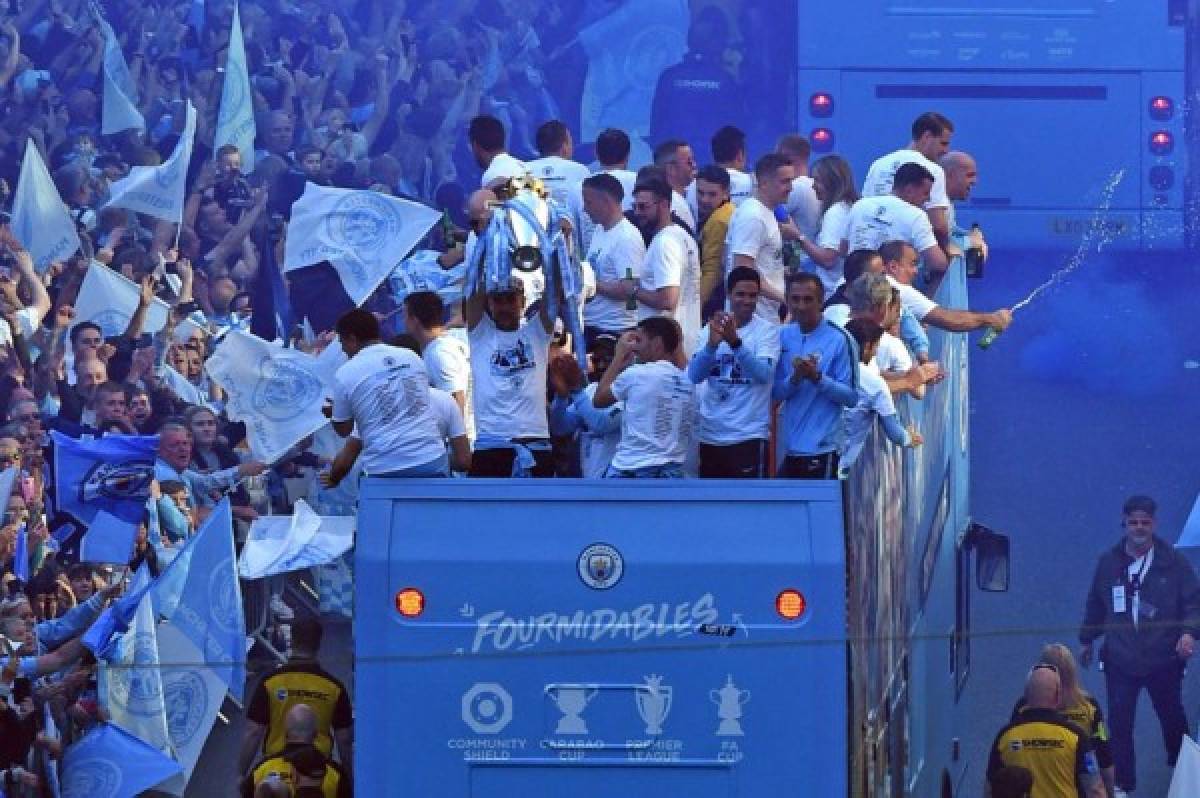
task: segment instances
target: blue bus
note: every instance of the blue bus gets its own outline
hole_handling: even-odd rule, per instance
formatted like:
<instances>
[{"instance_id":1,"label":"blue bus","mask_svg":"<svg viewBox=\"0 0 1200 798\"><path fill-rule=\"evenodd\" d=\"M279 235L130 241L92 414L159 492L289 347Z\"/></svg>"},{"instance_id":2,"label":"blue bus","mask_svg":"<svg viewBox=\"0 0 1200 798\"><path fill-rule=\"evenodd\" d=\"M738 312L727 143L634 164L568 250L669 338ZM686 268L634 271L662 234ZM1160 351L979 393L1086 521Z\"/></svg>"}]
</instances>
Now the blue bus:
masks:
<instances>
[{"instance_id":1,"label":"blue bus","mask_svg":"<svg viewBox=\"0 0 1200 798\"><path fill-rule=\"evenodd\" d=\"M959 731L968 728L957 702L970 671L970 613L972 591L1007 589L1008 540L972 522L969 512L968 366L966 337L931 331L933 353L947 368L948 378L902 411L925 435L924 447L900 451L875 431L847 481L365 480L361 490L355 584L356 780L361 795L510 798L515 795L658 798L664 795L866 797L977 795L982 766L970 770L960 754ZM940 301L965 307L965 279L960 265L940 285Z\"/></svg>"},{"instance_id":2,"label":"blue bus","mask_svg":"<svg viewBox=\"0 0 1200 798\"><path fill-rule=\"evenodd\" d=\"M1100 224L1113 247L1136 250L1174 250L1185 244L1185 211L1189 203L1187 167L1185 48L1187 0L1012 0L917 2L906 0L857 0L851 4L806 0L800 9L798 60L800 121L818 154L836 151L849 159L860 181L873 159L909 140L905 122L930 109L946 114L955 124L954 147L976 155L981 179L970 202L959 207L959 224L979 221L994 239L1012 247L1073 247L1091 224L1105 187L1124 170Z\"/></svg>"}]
</instances>

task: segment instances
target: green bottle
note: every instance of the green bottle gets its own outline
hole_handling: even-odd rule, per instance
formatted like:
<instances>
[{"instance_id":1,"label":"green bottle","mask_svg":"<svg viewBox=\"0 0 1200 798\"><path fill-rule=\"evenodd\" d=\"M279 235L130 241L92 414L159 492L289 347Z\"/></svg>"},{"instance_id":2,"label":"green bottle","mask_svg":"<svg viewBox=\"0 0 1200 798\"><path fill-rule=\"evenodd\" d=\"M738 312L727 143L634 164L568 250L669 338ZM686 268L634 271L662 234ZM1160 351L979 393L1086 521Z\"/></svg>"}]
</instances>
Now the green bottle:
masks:
<instances>
[{"instance_id":1,"label":"green bottle","mask_svg":"<svg viewBox=\"0 0 1200 798\"><path fill-rule=\"evenodd\" d=\"M983 336L979 339L978 344L979 348L987 350L1002 332L993 327L989 327Z\"/></svg>"},{"instance_id":2,"label":"green bottle","mask_svg":"<svg viewBox=\"0 0 1200 798\"><path fill-rule=\"evenodd\" d=\"M637 310L638 305L636 295L630 295L626 301L625 309L632 311ZM627 267L626 272L625 279L632 281L634 278L633 272L631 267Z\"/></svg>"}]
</instances>

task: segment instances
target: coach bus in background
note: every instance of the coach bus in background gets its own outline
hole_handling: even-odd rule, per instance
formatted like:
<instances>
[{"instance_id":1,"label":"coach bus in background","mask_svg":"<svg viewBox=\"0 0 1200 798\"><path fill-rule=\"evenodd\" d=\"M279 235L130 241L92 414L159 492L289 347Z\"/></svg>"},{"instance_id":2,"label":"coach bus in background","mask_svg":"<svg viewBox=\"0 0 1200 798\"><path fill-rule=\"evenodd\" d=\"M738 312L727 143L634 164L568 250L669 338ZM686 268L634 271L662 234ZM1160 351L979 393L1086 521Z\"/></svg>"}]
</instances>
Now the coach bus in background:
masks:
<instances>
[{"instance_id":1,"label":"coach bus in background","mask_svg":"<svg viewBox=\"0 0 1200 798\"><path fill-rule=\"evenodd\" d=\"M1008 588L1008 539L973 523L969 515L968 357L966 336L930 331L933 349L948 377L902 411L924 436L924 446L902 451L874 432L846 482L763 480L366 480L362 485L355 581L356 779L360 795L497 798L528 795L612 798L769 796L883 798L976 795L981 771L967 768L959 738L969 721L959 700L970 670L972 592ZM966 307L965 277L957 264L939 288L940 301Z\"/></svg>"},{"instance_id":2,"label":"coach bus in background","mask_svg":"<svg viewBox=\"0 0 1200 798\"><path fill-rule=\"evenodd\" d=\"M884 120L910 120L931 109L948 116L956 126L952 146L972 153L979 163L980 179L970 202L959 206L958 224L981 223L992 239L1008 247L1045 248L1073 247L1091 224L1105 187L1124 169L1102 224L1113 248L1129 250L1175 250L1186 244L1185 220L1196 188L1189 189L1187 151L1200 143L1188 141L1185 33L1189 24L1187 0L949 0L856 0L853 4L807 0L800 5L798 57L800 126L810 136L815 156L835 151L849 160L861 180L873 159L908 140L907 129L883 130ZM884 135L891 135L893 147L880 146Z\"/></svg>"}]
</instances>

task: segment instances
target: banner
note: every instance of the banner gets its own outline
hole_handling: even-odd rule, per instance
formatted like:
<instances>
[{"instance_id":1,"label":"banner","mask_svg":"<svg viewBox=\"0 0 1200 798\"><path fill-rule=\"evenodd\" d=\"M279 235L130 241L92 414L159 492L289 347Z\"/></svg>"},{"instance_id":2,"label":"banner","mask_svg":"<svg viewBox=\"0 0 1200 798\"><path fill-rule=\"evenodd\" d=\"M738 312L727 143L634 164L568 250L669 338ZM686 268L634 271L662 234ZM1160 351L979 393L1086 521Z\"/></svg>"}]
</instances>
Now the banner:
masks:
<instances>
[{"instance_id":1,"label":"banner","mask_svg":"<svg viewBox=\"0 0 1200 798\"><path fill-rule=\"evenodd\" d=\"M33 141L28 139L13 202L10 226L15 237L30 252L37 273L43 274L53 262L62 262L73 255L80 247L76 226L53 181Z\"/></svg>"},{"instance_id":2,"label":"banner","mask_svg":"<svg viewBox=\"0 0 1200 798\"><path fill-rule=\"evenodd\" d=\"M134 312L137 308L140 296L140 287L119 273L94 260L90 265L82 283L75 303L76 317L75 324L85 321L90 321L100 326L104 337L117 337L124 333ZM165 301L155 297L147 311L142 330L143 334L153 334L162 330L168 320L171 309ZM187 333L189 337L195 329L203 329L193 318L185 318L177 324L176 336Z\"/></svg>"},{"instance_id":3,"label":"banner","mask_svg":"<svg viewBox=\"0 0 1200 798\"><path fill-rule=\"evenodd\" d=\"M269 576L331 563L353 545L355 518L348 516L318 516L304 500L296 501L293 516L261 516L251 526L239 560L239 572L242 579L259 579Z\"/></svg>"},{"instance_id":4,"label":"banner","mask_svg":"<svg viewBox=\"0 0 1200 798\"><path fill-rule=\"evenodd\" d=\"M307 183L303 195L294 203L286 241L284 272L329 261L338 273L346 292L360 306L440 219L436 211L421 204L388 196L374 191L327 188Z\"/></svg>"},{"instance_id":5,"label":"banner","mask_svg":"<svg viewBox=\"0 0 1200 798\"><path fill-rule=\"evenodd\" d=\"M56 431L50 432L54 447L54 477L57 488L56 509L68 513L78 519L90 524L101 510L135 526L142 520L144 507L154 476L154 466L158 443L157 436L112 435L89 441L75 440Z\"/></svg>"},{"instance_id":6,"label":"banner","mask_svg":"<svg viewBox=\"0 0 1200 798\"><path fill-rule=\"evenodd\" d=\"M186 195L186 179L192 155L196 128L196 110L189 100L187 104L186 123L172 154L166 161L157 166L133 166L128 176L113 183L106 207L121 207L174 223L181 223Z\"/></svg>"},{"instance_id":7,"label":"banner","mask_svg":"<svg viewBox=\"0 0 1200 798\"><path fill-rule=\"evenodd\" d=\"M66 749L62 762L62 798L130 798L137 795L179 772L181 767L165 755L144 742L110 723L101 723L80 740Z\"/></svg>"},{"instance_id":8,"label":"banner","mask_svg":"<svg viewBox=\"0 0 1200 798\"><path fill-rule=\"evenodd\" d=\"M98 7L94 3L89 7L104 38L103 62L102 135L108 135L130 129L146 130L144 119L137 106L137 89L124 57L120 44L112 28L104 18Z\"/></svg>"},{"instance_id":9,"label":"banner","mask_svg":"<svg viewBox=\"0 0 1200 798\"><path fill-rule=\"evenodd\" d=\"M235 2L222 86L222 92L214 142L214 152L225 144L232 144L237 147L241 155L241 173L248 174L255 169L255 157L254 144L256 129L253 108L253 95L248 73L239 5Z\"/></svg>"},{"instance_id":10,"label":"banner","mask_svg":"<svg viewBox=\"0 0 1200 798\"><path fill-rule=\"evenodd\" d=\"M320 409L330 392L323 382L316 357L264 340L243 331L233 330L223 338L205 366L207 374L225 390L226 396L225 412L232 420L245 422L252 453L257 460L274 463L297 443L329 422Z\"/></svg>"}]
</instances>

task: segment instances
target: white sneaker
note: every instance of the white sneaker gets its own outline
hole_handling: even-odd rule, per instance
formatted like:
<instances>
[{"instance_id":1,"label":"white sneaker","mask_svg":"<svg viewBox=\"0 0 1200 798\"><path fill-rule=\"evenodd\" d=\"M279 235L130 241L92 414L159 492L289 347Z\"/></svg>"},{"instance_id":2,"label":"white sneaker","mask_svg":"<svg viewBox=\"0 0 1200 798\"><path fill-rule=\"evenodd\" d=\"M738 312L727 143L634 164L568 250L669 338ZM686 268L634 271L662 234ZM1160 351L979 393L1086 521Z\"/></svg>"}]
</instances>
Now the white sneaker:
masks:
<instances>
[{"instance_id":1,"label":"white sneaker","mask_svg":"<svg viewBox=\"0 0 1200 798\"><path fill-rule=\"evenodd\" d=\"M281 596L277 595L271 596L269 607L275 619L284 622L289 622L295 619L295 614L292 608L284 602Z\"/></svg>"}]
</instances>

